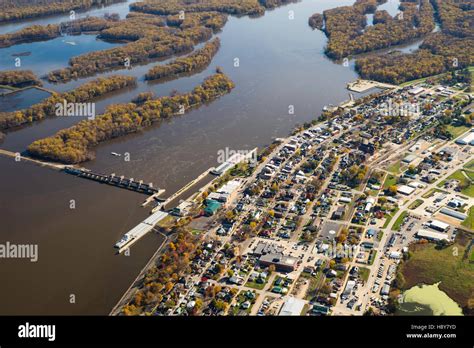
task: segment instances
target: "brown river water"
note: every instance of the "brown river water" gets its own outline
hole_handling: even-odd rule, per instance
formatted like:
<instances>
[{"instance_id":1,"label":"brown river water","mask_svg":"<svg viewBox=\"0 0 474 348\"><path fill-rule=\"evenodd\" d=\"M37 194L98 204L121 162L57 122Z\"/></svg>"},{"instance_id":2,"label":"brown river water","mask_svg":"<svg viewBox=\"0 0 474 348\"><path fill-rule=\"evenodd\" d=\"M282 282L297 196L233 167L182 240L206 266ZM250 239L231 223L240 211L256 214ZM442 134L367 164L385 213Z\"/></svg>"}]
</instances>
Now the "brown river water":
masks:
<instances>
[{"instance_id":1,"label":"brown river water","mask_svg":"<svg viewBox=\"0 0 474 348\"><path fill-rule=\"evenodd\" d=\"M98 112L113 103L127 102L142 91L153 91L157 95L168 95L172 90L189 91L219 66L237 85L231 93L204 107L139 133L109 142L98 147L96 160L83 164L88 168L105 173L114 173L140 179L166 189L166 195L170 195L208 168L217 164L217 152L222 149L244 150L267 145L276 137L286 136L295 125L314 119L325 105L337 104L350 98L345 84L358 78L352 67L345 67L330 61L324 54L326 39L321 32L311 30L307 23L309 16L335 6L351 4L352 0L303 0L268 12L261 18L231 17L221 33L221 48L209 67L199 74L160 84L149 84L143 80L143 74L155 63L136 67L123 73L137 76L139 80L137 88L117 93L96 103ZM141 207L143 195L69 176L63 173L0 157L0 243L38 244L38 262L22 259L0 259L0 271L3 281L0 290L0 314L107 314L130 284L160 244L160 237L149 234L132 247L130 256L116 255L112 245L126 232L148 215L149 209ZM42 76L53 68L65 66L68 59L91 46L96 49L89 36L74 37L78 45L65 45L60 37L53 45L47 42L21 45L10 48L8 53L31 51L31 55L24 58L24 67ZM79 118L53 118L8 134L0 148L23 152L29 143L78 122ZM84 79L61 85L44 85L59 91L71 89L89 79ZM25 23L0 25L0 33L15 31ZM64 15L28 22L44 24L64 20ZM110 12L127 13L127 4L116 4ZM130 161L109 155L113 152L130 154ZM8 59L0 60L0 70L10 69ZM295 113L288 115L289 105L294 105ZM107 12L102 9L89 11L93 14ZM70 200L75 200L76 209L70 209ZM239 58L240 66L234 67L234 58ZM75 304L70 303L71 294L75 295ZM293 11L294 19L289 19L289 11ZM7 52L0 48L0 55ZM42 50L54 50L47 54Z\"/></svg>"}]
</instances>

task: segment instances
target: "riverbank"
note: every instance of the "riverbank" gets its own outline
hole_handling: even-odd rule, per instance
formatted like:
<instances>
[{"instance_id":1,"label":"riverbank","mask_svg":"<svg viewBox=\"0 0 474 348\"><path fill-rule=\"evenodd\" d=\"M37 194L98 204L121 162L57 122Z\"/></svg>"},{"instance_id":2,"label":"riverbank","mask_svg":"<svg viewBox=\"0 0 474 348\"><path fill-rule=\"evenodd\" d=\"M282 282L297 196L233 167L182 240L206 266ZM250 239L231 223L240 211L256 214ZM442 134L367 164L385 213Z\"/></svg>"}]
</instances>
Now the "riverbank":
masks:
<instances>
[{"instance_id":1,"label":"riverbank","mask_svg":"<svg viewBox=\"0 0 474 348\"><path fill-rule=\"evenodd\" d=\"M163 248L169 240L169 237L163 234L161 234L164 238L161 244L142 269L135 279L124 293L120 299L112 309L109 314L109 316L112 316L121 314L123 307L128 303L129 303L135 293L141 284L143 279L152 266L157 263L158 259L161 255Z\"/></svg>"},{"instance_id":2,"label":"riverbank","mask_svg":"<svg viewBox=\"0 0 474 348\"><path fill-rule=\"evenodd\" d=\"M117 315L127 313L126 315L133 315L138 314L135 304L138 295L143 295L138 291L143 289L144 275L152 273L153 268L158 266L156 263L161 253L157 252L143 270L142 270L137 278L111 312L110 315ZM273 144L269 145L260 152L266 155L262 156L257 166L252 171L251 177L255 178L257 174L261 171L267 160L277 154L284 145L290 142L293 137L304 132L311 125L315 126L326 121L317 119L312 122L307 124L307 127L296 127L286 138L279 138L279 143L277 147ZM189 183L169 198L175 200L175 196L179 196L184 192L189 191L191 188L197 190L193 195L190 191L188 202L190 206L200 206L199 198L195 193L206 191L209 186L214 182L221 180L229 180L234 178L223 173L221 177L217 177L203 187L196 187L196 184L211 171L211 168ZM180 224L180 227L186 229L188 224L192 222L194 214L190 214L181 219L187 219L185 224ZM243 191L249 186L253 184L253 180L248 180L248 176L244 176L244 186L239 190ZM209 238L210 234L206 230L201 237L201 241ZM346 102L342 102L339 107L344 108ZM182 277L184 274L177 273L178 277ZM145 314L153 314L153 310ZM191 229L187 230L189 234ZM233 204L228 202L226 204Z\"/></svg>"},{"instance_id":3,"label":"riverbank","mask_svg":"<svg viewBox=\"0 0 474 348\"><path fill-rule=\"evenodd\" d=\"M137 134L113 140L96 148L96 160L87 163L87 167L97 172L116 173L154 183L172 194L198 175L217 163L218 151L225 148L242 150L265 146L275 138L285 136L297 125L314 119L314 114L330 103L337 104L347 98L346 83L358 77L352 70L329 61L323 54L325 37L308 29L305 16L315 10L334 6L334 0L304 1L271 11L259 18L231 17L219 36L222 46L207 69L195 75L156 85L140 80L136 89L118 93L96 103L96 111L103 110L109 105L128 102L140 93L149 91L158 96L168 95L174 90L189 91L221 66L236 84L231 97L226 97L192 111L189 116L172 118ZM108 314L162 242L156 234L147 235L131 249L131 257L115 255L112 245L127 231L148 215L148 210L141 207L143 195L37 168L33 171L21 169L27 166L5 159L12 166L2 166L7 180L0 183L1 204L9 205L2 222L16 238L30 240L33 236L40 246L40 261L32 270L20 262L1 269L2 273L13 279L18 272L26 276L0 291L4 313L55 314ZM61 117L48 119L9 134L2 147L21 153L31 141L51 135L78 122L78 118ZM48 71L58 57L48 43L35 43L28 64L36 71ZM129 76L142 77L152 65L146 65L123 72ZM74 307L62 299L73 292L77 295L78 305ZM53 88L66 89L85 83L86 78ZM41 262L41 245L55 245L47 251L47 257ZM130 153L130 161L110 155L111 152ZM57 49L85 49L79 42L77 46L65 45ZM35 288L34 304L27 300L30 288ZM76 199L76 209L72 215L68 204L71 199ZM294 21L287 20L290 8L298 15ZM295 114L288 115L288 105L295 105ZM235 56L240 57L240 67L234 67ZM2 238L11 238L11 234L2 233ZM28 207L26 220L22 207ZM330 77L332 84L321 83ZM26 185L27 180L33 181L36 185ZM336 1L342 5L352 1ZM53 292L58 300L49 298ZM30 50L28 45L20 50ZM26 201L19 201L20 194Z\"/></svg>"}]
</instances>

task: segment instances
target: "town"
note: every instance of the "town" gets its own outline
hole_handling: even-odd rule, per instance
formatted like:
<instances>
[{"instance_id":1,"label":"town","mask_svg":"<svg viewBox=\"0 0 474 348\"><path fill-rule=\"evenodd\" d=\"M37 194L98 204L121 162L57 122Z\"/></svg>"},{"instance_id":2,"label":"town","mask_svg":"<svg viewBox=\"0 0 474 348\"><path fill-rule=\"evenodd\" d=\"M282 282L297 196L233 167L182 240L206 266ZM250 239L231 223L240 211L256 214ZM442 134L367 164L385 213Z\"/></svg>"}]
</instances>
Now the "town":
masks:
<instances>
[{"instance_id":1,"label":"town","mask_svg":"<svg viewBox=\"0 0 474 348\"><path fill-rule=\"evenodd\" d=\"M150 292L145 297L140 289L123 309L124 314L148 313L154 315L392 315L402 299L401 290L404 280L398 269L401 262L409 257L411 245L431 243L437 247L449 247L459 238L472 240L474 225L474 130L471 126L472 98L460 72L448 81L443 78L427 79L405 86L387 86L382 91L324 111L319 120L299 127L288 139L278 139L260 153L255 161L242 154L240 163L233 158L212 172L218 177L190 198L169 209L169 215L162 224L181 224L195 236L198 244L184 275L175 275L176 283L168 282L158 302Z\"/></svg>"}]
</instances>

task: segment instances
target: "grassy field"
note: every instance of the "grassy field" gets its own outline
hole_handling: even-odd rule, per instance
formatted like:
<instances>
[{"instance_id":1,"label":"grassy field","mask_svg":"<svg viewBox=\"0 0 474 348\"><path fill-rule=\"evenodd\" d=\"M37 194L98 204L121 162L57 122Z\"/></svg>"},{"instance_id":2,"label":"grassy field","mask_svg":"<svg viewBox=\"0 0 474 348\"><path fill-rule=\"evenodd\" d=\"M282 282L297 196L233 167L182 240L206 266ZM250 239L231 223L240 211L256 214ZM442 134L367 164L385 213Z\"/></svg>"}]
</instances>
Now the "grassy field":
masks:
<instances>
[{"instance_id":1,"label":"grassy field","mask_svg":"<svg viewBox=\"0 0 474 348\"><path fill-rule=\"evenodd\" d=\"M158 223L158 227L165 228L169 228L173 227L176 222L176 218L171 215L169 215L167 216L159 222Z\"/></svg>"},{"instance_id":2,"label":"grassy field","mask_svg":"<svg viewBox=\"0 0 474 348\"><path fill-rule=\"evenodd\" d=\"M378 231L377 235L376 236L377 241L381 241L381 240L383 237L384 232L382 231Z\"/></svg>"},{"instance_id":3,"label":"grassy field","mask_svg":"<svg viewBox=\"0 0 474 348\"><path fill-rule=\"evenodd\" d=\"M474 170L474 159L472 160L466 164L465 163L464 168L468 169L469 170Z\"/></svg>"},{"instance_id":4,"label":"grassy field","mask_svg":"<svg viewBox=\"0 0 474 348\"><path fill-rule=\"evenodd\" d=\"M367 282L368 279L370 274L370 270L369 269L364 267L360 267L359 270L359 275L361 279L365 282Z\"/></svg>"},{"instance_id":5,"label":"grassy field","mask_svg":"<svg viewBox=\"0 0 474 348\"><path fill-rule=\"evenodd\" d=\"M369 190L367 191L370 196L376 197L378 195L378 191L376 190Z\"/></svg>"},{"instance_id":6,"label":"grassy field","mask_svg":"<svg viewBox=\"0 0 474 348\"><path fill-rule=\"evenodd\" d=\"M400 268L405 281L403 288L407 289L419 284L433 284L441 281L439 288L446 293L461 306L466 306L469 300L473 298L474 290L474 264L470 263L466 250L472 238L463 232L459 233L455 244L442 249L437 249L435 244L431 243L421 244L415 244L410 247L410 258Z\"/></svg>"},{"instance_id":7,"label":"grassy field","mask_svg":"<svg viewBox=\"0 0 474 348\"><path fill-rule=\"evenodd\" d=\"M459 126L457 127L450 125L447 126L447 130L453 137L453 139L458 137L469 130L471 128L464 126Z\"/></svg>"},{"instance_id":8,"label":"grassy field","mask_svg":"<svg viewBox=\"0 0 474 348\"><path fill-rule=\"evenodd\" d=\"M473 172L458 170L451 175L437 186L442 187L447 180L455 180L459 181L461 185L465 187L465 188L461 190L461 194L462 193L472 198L474 198L474 186L471 181L474 181L474 174ZM471 180L467 179L468 176ZM465 173L466 175L462 174Z\"/></svg>"},{"instance_id":9,"label":"grassy field","mask_svg":"<svg viewBox=\"0 0 474 348\"><path fill-rule=\"evenodd\" d=\"M399 208L397 207L394 211L389 214L386 214L386 220L382 228L384 229L387 228L394 215L398 212Z\"/></svg>"},{"instance_id":10,"label":"grassy field","mask_svg":"<svg viewBox=\"0 0 474 348\"><path fill-rule=\"evenodd\" d=\"M388 214L387 213L386 218L384 225L382 227L383 229L387 228L390 222L393 217L393 216Z\"/></svg>"},{"instance_id":11,"label":"grassy field","mask_svg":"<svg viewBox=\"0 0 474 348\"><path fill-rule=\"evenodd\" d=\"M467 219L462 222L462 225L470 229L474 229L474 206L471 206L469 210Z\"/></svg>"},{"instance_id":12,"label":"grassy field","mask_svg":"<svg viewBox=\"0 0 474 348\"><path fill-rule=\"evenodd\" d=\"M413 210L417 208L423 204L424 202L423 200L419 199L416 200L411 204L410 205L408 208L408 209Z\"/></svg>"},{"instance_id":13,"label":"grassy field","mask_svg":"<svg viewBox=\"0 0 474 348\"><path fill-rule=\"evenodd\" d=\"M397 184L397 176L393 175L388 175L385 180L384 182L383 189L387 189L389 187Z\"/></svg>"},{"instance_id":14,"label":"grassy field","mask_svg":"<svg viewBox=\"0 0 474 348\"><path fill-rule=\"evenodd\" d=\"M368 262L369 265L372 265L374 262L377 254L377 250L373 249L370 252Z\"/></svg>"},{"instance_id":15,"label":"grassy field","mask_svg":"<svg viewBox=\"0 0 474 348\"><path fill-rule=\"evenodd\" d=\"M436 79L445 75L447 74L445 73L440 73L442 74L426 77L422 78L406 82L399 85L401 87L412 86L410 85L418 84L424 82L429 79Z\"/></svg>"},{"instance_id":16,"label":"grassy field","mask_svg":"<svg viewBox=\"0 0 474 348\"><path fill-rule=\"evenodd\" d=\"M464 171L464 173L472 180L470 181L474 181L474 172L470 171Z\"/></svg>"},{"instance_id":17,"label":"grassy field","mask_svg":"<svg viewBox=\"0 0 474 348\"><path fill-rule=\"evenodd\" d=\"M401 166L401 161L398 161L388 167L387 170L387 171L392 173L397 174L399 173L402 165Z\"/></svg>"},{"instance_id":18,"label":"grassy field","mask_svg":"<svg viewBox=\"0 0 474 348\"><path fill-rule=\"evenodd\" d=\"M435 193L447 193L447 192L440 189L433 188L423 195L422 194L422 198L428 198L432 197Z\"/></svg>"},{"instance_id":19,"label":"grassy field","mask_svg":"<svg viewBox=\"0 0 474 348\"><path fill-rule=\"evenodd\" d=\"M306 273L301 273L300 277L302 277L309 280L309 285L306 291L305 298L307 300L311 300L316 296L317 296L319 288L322 284L323 277L324 275L320 269L318 272L317 270L316 276L312 276Z\"/></svg>"},{"instance_id":20,"label":"grassy field","mask_svg":"<svg viewBox=\"0 0 474 348\"><path fill-rule=\"evenodd\" d=\"M245 284L245 286L251 288L259 290L262 290L265 286L267 284L267 280L266 279L264 283L260 283L252 281L247 281Z\"/></svg>"},{"instance_id":21,"label":"grassy field","mask_svg":"<svg viewBox=\"0 0 474 348\"><path fill-rule=\"evenodd\" d=\"M401 227L401 223L402 225L404 218L409 214L405 211L403 211L397 219L394 224L391 230L400 231Z\"/></svg>"}]
</instances>

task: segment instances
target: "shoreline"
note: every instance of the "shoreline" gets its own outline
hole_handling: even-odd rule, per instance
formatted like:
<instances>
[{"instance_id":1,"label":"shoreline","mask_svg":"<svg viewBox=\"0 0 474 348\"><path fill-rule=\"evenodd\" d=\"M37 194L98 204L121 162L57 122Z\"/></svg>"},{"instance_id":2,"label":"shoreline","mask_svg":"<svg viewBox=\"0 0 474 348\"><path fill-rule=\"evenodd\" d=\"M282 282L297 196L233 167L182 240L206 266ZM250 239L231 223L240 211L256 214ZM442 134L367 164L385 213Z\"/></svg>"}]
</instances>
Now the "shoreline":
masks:
<instances>
[{"instance_id":1,"label":"shoreline","mask_svg":"<svg viewBox=\"0 0 474 348\"><path fill-rule=\"evenodd\" d=\"M123 306L127 304L134 294L137 288L136 286L150 268L161 255L162 250L164 245L169 241L170 237L158 232L164 238L161 244L158 248L150 258L130 285L117 302L112 308L109 312L108 316L116 316L120 315Z\"/></svg>"},{"instance_id":2,"label":"shoreline","mask_svg":"<svg viewBox=\"0 0 474 348\"><path fill-rule=\"evenodd\" d=\"M161 254L161 251L167 239L165 240L155 253L153 255L147 263L141 270L135 279L110 312L109 316L115 315L119 315L121 312L121 308L130 301L125 302L126 299L130 300L137 288L135 286L140 279L142 279L144 274L146 273ZM197 177L192 180L177 191L170 197L172 197L176 195L180 192L184 191L191 186L190 183L194 183L198 181L201 176L205 173L209 173L212 167L203 173L202 173ZM299 130L296 126L291 130L287 136L282 138L278 138L283 144L295 135L295 130ZM190 195L189 199L193 198L196 194L196 193L200 192L205 188L209 186L215 179L201 188L200 188L194 193ZM348 101L344 101L339 103L336 108L343 107L348 107ZM269 148L271 144L270 144L262 148L262 152ZM320 124L326 122L323 120L316 122L316 124ZM270 152L274 152L277 147ZM220 176L216 176L217 180ZM302 131L297 131L298 134Z\"/></svg>"},{"instance_id":3,"label":"shoreline","mask_svg":"<svg viewBox=\"0 0 474 348\"><path fill-rule=\"evenodd\" d=\"M403 85L394 85L367 80L359 78L357 80L347 83L346 90L352 91L351 87L360 86L366 91L374 89L374 84L378 86L384 85L383 86L382 90L360 98L367 98L368 96L382 94L390 90L393 90L405 87L408 85L419 83L419 80L414 80ZM150 259L149 261L139 273L136 278L111 311L109 315L116 315L120 314L119 309L123 307L126 303L124 302L126 298L130 299L133 295L132 290L137 289L134 285L136 284L149 269L153 262L155 262L159 256L165 242L162 243L162 244ZM301 131L296 126L286 137L278 138L281 143L283 143L295 135L295 129L299 134ZM356 101L343 101L333 108L335 109L344 108L348 107ZM171 196L171 197L176 195L190 186L188 183ZM204 188L200 188L187 199L191 199L199 192ZM263 152L271 146L270 144L262 148ZM320 124L325 122L323 119L315 123ZM199 181L199 177L197 177L190 182ZM206 187L215 180L213 180L203 187ZM210 169L205 172L208 173Z\"/></svg>"}]
</instances>

